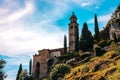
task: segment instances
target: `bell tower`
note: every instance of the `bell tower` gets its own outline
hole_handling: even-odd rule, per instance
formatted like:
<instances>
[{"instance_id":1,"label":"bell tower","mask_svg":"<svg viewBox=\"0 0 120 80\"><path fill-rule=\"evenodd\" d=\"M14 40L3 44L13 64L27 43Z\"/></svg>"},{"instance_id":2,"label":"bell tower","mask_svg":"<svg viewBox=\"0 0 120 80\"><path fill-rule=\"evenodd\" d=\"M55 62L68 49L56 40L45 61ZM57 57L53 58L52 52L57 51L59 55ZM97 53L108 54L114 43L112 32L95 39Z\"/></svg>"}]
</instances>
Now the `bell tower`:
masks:
<instances>
[{"instance_id":1,"label":"bell tower","mask_svg":"<svg viewBox=\"0 0 120 80\"><path fill-rule=\"evenodd\" d=\"M79 50L79 32L78 25L80 24L77 23L77 19L73 11L71 18L70 16L69 30L68 33L69 31L69 51L72 52L78 52Z\"/></svg>"}]
</instances>

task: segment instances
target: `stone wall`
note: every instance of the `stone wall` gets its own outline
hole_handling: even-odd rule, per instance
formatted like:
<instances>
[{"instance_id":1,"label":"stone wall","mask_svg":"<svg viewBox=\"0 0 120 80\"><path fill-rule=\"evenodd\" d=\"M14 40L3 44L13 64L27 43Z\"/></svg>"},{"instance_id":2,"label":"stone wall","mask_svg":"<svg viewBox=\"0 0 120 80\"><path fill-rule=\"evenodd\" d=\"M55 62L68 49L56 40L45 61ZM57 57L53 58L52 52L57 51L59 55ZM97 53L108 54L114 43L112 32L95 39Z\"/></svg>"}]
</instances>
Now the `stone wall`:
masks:
<instances>
[{"instance_id":1,"label":"stone wall","mask_svg":"<svg viewBox=\"0 0 120 80\"><path fill-rule=\"evenodd\" d=\"M37 79L47 76L47 60L49 59L50 55L50 51L47 49L42 50L38 51L39 54L38 55L34 55L33 58L33 66L32 75L34 79ZM39 70L39 77L37 77L37 74L38 72L36 72L37 65L36 67L37 63L38 63L40 64L39 68L40 66Z\"/></svg>"},{"instance_id":2,"label":"stone wall","mask_svg":"<svg viewBox=\"0 0 120 80\"><path fill-rule=\"evenodd\" d=\"M64 48L59 48L57 49L50 49L52 50L46 49L40 50L39 49L38 54L33 55L33 63L32 76L34 79L35 80L37 80L45 77L48 76L49 71L48 73L48 66L49 68L48 64L48 60L52 58L53 57L58 57L64 54ZM37 75L38 71L39 73L39 78ZM36 65L39 64L39 66ZM68 52L68 47L67 50ZM39 67L39 71L38 69Z\"/></svg>"}]
</instances>

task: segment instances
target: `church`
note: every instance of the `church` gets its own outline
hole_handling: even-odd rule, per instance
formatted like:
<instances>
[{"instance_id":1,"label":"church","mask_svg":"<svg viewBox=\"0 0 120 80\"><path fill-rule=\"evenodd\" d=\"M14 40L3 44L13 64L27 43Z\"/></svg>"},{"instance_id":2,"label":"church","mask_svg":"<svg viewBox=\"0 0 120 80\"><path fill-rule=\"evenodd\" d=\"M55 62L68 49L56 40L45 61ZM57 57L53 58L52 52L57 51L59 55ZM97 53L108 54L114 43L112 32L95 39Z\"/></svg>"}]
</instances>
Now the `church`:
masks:
<instances>
[{"instance_id":1,"label":"church","mask_svg":"<svg viewBox=\"0 0 120 80\"><path fill-rule=\"evenodd\" d=\"M56 63L57 56L58 57L59 57L63 55L64 55L64 48L58 48L56 49L46 49L40 50L39 49L38 54L33 55L33 60L32 73L32 77L36 80L49 76L49 71L50 73L51 66L50 66L51 64L49 63L52 58L54 61L52 65L53 67ZM79 24L77 22L77 18L75 14L73 13L75 12L73 12L70 18L70 23L68 24L68 28L69 46L67 48L67 52L79 52L79 44L78 46L79 40ZM120 20L120 5L118 7L112 16L111 20L110 21L109 32L110 40L113 40L114 39L114 35L113 34L115 33L117 37L120 36L120 22L119 20L119 22L113 22L112 19L118 19Z\"/></svg>"},{"instance_id":2,"label":"church","mask_svg":"<svg viewBox=\"0 0 120 80\"><path fill-rule=\"evenodd\" d=\"M39 49L38 54L33 55L33 62L32 73L32 77L36 80L43 78L47 76L48 76L49 72L50 72L49 69L50 71L50 66L48 66L48 63L51 58L54 59L57 57L62 56L60 55L64 55L64 48L59 48L57 49L46 49L40 50ZM74 52L79 51L78 49L79 45L76 44L79 42L79 24L77 22L77 18L75 14L73 13L75 12L73 12L70 18L70 23L68 25L68 30L69 34L68 32L69 36L68 34L69 38L69 47L67 48L67 52Z\"/></svg>"}]
</instances>

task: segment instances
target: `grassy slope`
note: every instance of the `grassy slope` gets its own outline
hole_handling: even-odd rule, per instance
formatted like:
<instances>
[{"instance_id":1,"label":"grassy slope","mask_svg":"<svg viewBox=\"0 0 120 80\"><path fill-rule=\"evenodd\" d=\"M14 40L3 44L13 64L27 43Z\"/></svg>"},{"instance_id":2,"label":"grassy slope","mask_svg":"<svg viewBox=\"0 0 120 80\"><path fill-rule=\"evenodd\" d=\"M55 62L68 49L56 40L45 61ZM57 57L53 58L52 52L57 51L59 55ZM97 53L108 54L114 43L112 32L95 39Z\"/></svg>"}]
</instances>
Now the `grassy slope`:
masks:
<instances>
[{"instance_id":1,"label":"grassy slope","mask_svg":"<svg viewBox=\"0 0 120 80\"><path fill-rule=\"evenodd\" d=\"M105 80L103 79L108 80L120 80L120 55L114 51L111 51L107 52L107 53L100 57L96 57L92 58L89 62L85 63L82 65L72 68L72 69L71 73L67 74L64 78L66 80Z\"/></svg>"}]
</instances>

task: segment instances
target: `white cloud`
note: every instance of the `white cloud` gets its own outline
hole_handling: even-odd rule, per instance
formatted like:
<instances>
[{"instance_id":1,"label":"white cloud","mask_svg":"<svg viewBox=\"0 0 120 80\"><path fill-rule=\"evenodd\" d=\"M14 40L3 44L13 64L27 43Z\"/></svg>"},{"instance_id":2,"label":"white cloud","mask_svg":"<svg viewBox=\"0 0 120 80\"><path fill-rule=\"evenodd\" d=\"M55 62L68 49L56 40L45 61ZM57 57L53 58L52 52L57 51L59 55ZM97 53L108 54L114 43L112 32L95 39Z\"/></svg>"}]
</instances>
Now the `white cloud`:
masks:
<instances>
[{"instance_id":1,"label":"white cloud","mask_svg":"<svg viewBox=\"0 0 120 80\"><path fill-rule=\"evenodd\" d=\"M0 23L4 23L5 24L0 24L0 38L1 36L0 43L0 52L6 55L14 55L27 53L34 53L41 49L48 48L52 49L53 48L63 47L62 41L63 43L63 38L64 34L66 34L65 30L61 30L59 27L54 24L54 21L62 17L63 17L65 11L66 13L68 6L65 4L61 4L57 1L54 3L56 3L52 9L50 10L49 10L43 14L38 15L37 17L37 19L39 15L41 19L42 17L42 20L41 20L34 24L35 23L29 23L29 21L25 22L20 18L26 18L26 15L31 14L33 11L35 7L35 5L29 1L27 2L26 0L25 7L23 9L13 12L11 13L13 14L9 14L2 19L1 18ZM29 19L31 19L30 17ZM32 54L28 54L30 55Z\"/></svg>"},{"instance_id":2,"label":"white cloud","mask_svg":"<svg viewBox=\"0 0 120 80\"><path fill-rule=\"evenodd\" d=\"M93 6L91 7L95 6L99 6L102 2L102 0L96 0L98 1L94 0L67 0L67 2L71 2L77 4L82 7L88 7L88 6L90 7ZM90 9L90 8L89 7L89 9Z\"/></svg>"},{"instance_id":3,"label":"white cloud","mask_svg":"<svg viewBox=\"0 0 120 80\"><path fill-rule=\"evenodd\" d=\"M111 14L107 14L107 15L98 16L97 18L99 23L105 23L111 18ZM87 22L91 24L92 23L94 23L94 19L91 19Z\"/></svg>"},{"instance_id":4,"label":"white cloud","mask_svg":"<svg viewBox=\"0 0 120 80\"><path fill-rule=\"evenodd\" d=\"M82 3L81 4L82 8L83 7L87 6L91 4L91 2L84 2Z\"/></svg>"},{"instance_id":5,"label":"white cloud","mask_svg":"<svg viewBox=\"0 0 120 80\"><path fill-rule=\"evenodd\" d=\"M11 13L12 14L7 14L9 15L2 18L4 19L0 19L0 24L3 24L13 22L20 19L21 18L33 12L34 9L33 4L33 3L29 1L28 3L27 1L24 8ZM7 12L10 10L6 9L2 8L4 9L0 9L3 10L1 14L5 13L9 13Z\"/></svg>"},{"instance_id":6,"label":"white cloud","mask_svg":"<svg viewBox=\"0 0 120 80\"><path fill-rule=\"evenodd\" d=\"M3 15L4 14L9 12L9 9L5 8L0 8L0 15ZM0 17L1 17L2 16L0 16Z\"/></svg>"},{"instance_id":7,"label":"white cloud","mask_svg":"<svg viewBox=\"0 0 120 80\"><path fill-rule=\"evenodd\" d=\"M64 32L58 28L57 27L57 26L52 25L52 24L48 26L48 25L45 24L49 24L47 23L45 23L41 25L44 25L44 27L48 27L45 29L41 26L39 29L38 26L42 24L36 25L35 24L36 30L27 29L23 28L26 26L21 26L21 28L19 28L19 26L20 24L13 25L18 27L14 27L14 29L10 28L4 30L0 32L0 38L1 36L0 43L0 52L5 53L7 54L5 55L12 55L21 54L25 52L30 52L28 53L32 52L35 53L33 52L37 52L37 50L45 48L51 48L62 47L61 43L63 40L63 35L67 32ZM50 28L52 28L50 29L54 31L51 31L47 32L49 27ZM10 26L11 25L7 26L10 27ZM38 28L39 30L39 31L37 30Z\"/></svg>"}]
</instances>

